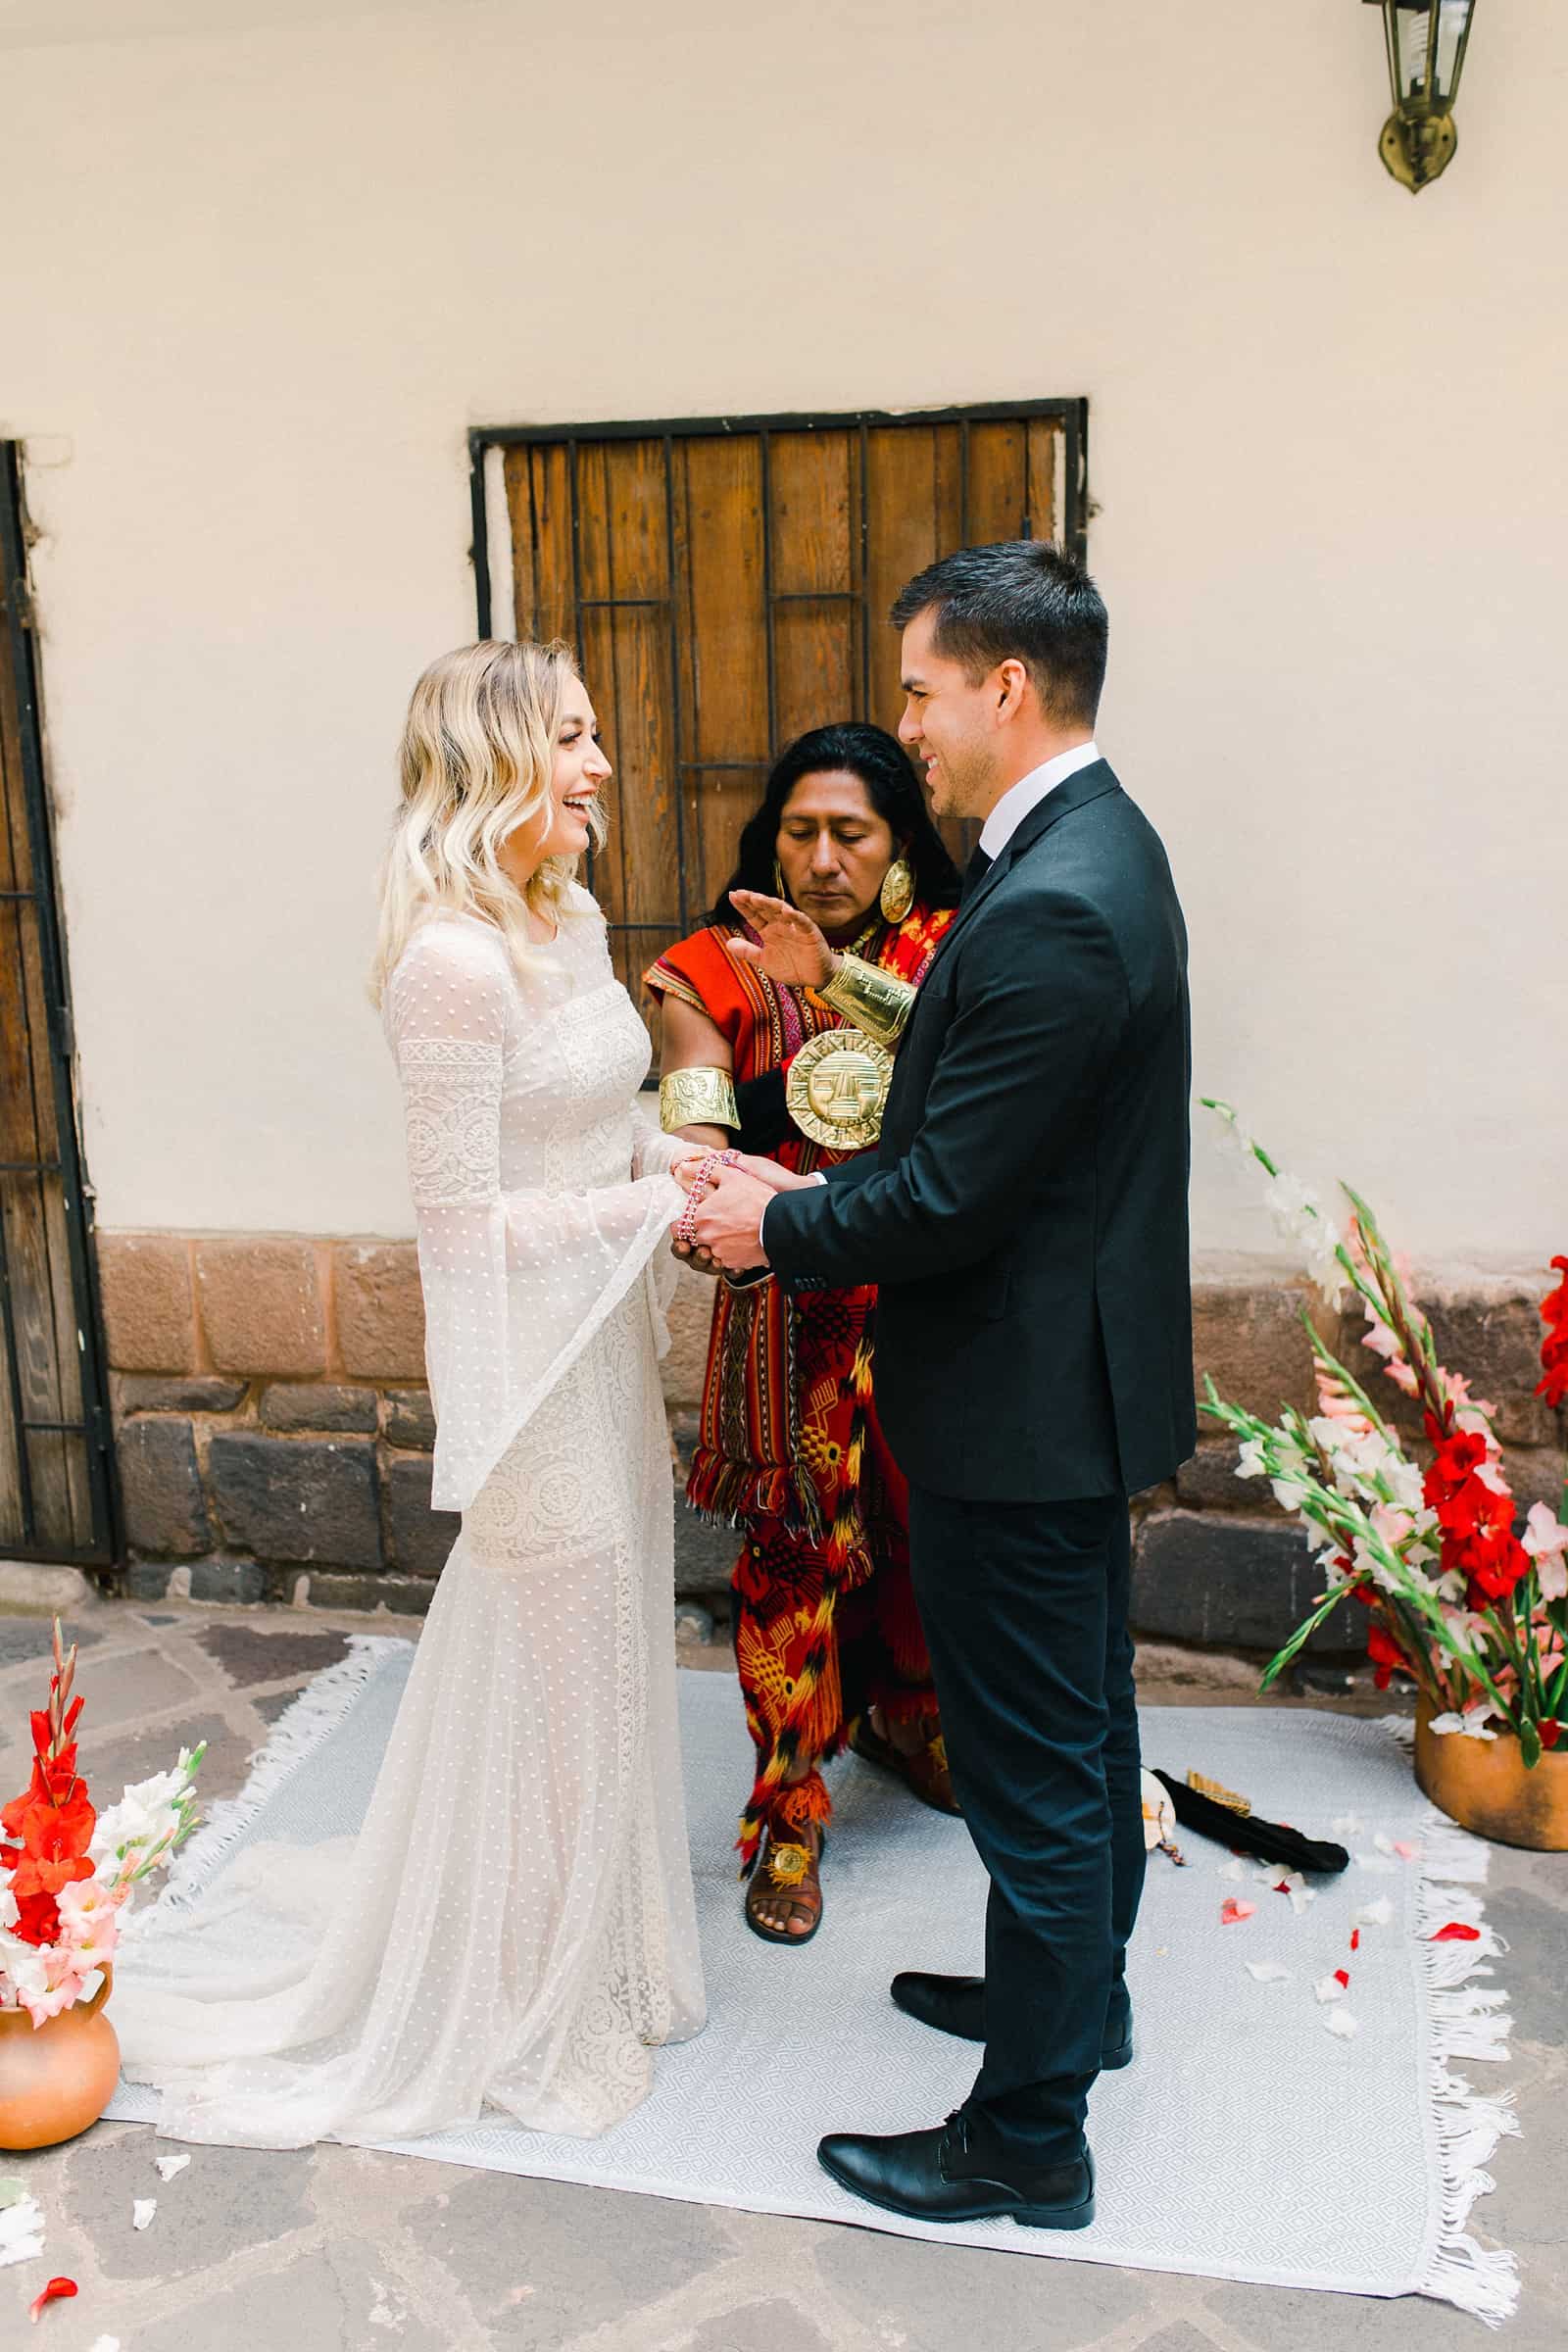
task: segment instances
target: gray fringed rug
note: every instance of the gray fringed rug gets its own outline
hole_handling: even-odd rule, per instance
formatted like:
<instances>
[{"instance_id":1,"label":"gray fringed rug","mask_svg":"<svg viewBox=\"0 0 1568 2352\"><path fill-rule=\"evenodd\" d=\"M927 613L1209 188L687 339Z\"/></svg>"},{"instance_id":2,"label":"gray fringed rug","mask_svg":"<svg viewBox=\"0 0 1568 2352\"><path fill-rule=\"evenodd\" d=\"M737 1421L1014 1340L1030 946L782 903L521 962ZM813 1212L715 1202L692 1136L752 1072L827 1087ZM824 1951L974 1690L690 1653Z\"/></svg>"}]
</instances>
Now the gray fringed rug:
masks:
<instances>
[{"instance_id":1,"label":"gray fringed rug","mask_svg":"<svg viewBox=\"0 0 1568 2352\"><path fill-rule=\"evenodd\" d=\"M1453 2068L1505 2056L1504 1996L1489 1983L1498 1944L1480 1915L1487 1850L1434 1813L1417 1791L1397 1727L1317 1713L1162 1707L1144 1716L1146 1760L1181 1778L1191 1766L1250 1796L1258 1814L1343 1840L1357 1856L1348 1874L1293 1895L1200 1838L1187 1839L1188 1868L1153 1854L1130 1968L1137 2015L1138 2061L1096 2086L1089 2121L1099 2173L1098 2221L1084 2233L1023 2231L1004 2220L941 2230L875 2213L840 2190L813 2160L817 2136L831 2130L894 2131L936 2124L968 2090L976 2053L906 2019L889 2004L886 1983L901 1966L971 1972L980 1966L984 1878L961 1825L913 1803L891 1779L853 1759L834 1768L836 1815L824 1929L807 1950L780 1953L744 1930L731 1839L751 1759L736 1689L726 1675L680 1675L685 1765L710 2021L695 2041L660 2052L655 2091L635 2116L597 2142L540 2135L495 2114L398 2150L468 2166L934 2237L1035 2258L1067 2259L1380 2296L1426 2292L1495 2323L1518 2296L1514 2258L1480 2246L1465 2228L1498 2135L1515 2129L1506 2094L1480 2095ZM220 1808L185 1859L186 1886L215 1878L251 1838L338 1836L361 1817L413 1651L399 1640L359 1639L349 1659L316 1680L280 1724L240 1797ZM156 2094L122 2083L110 2115L150 2121ZM1226 1900L1254 1910L1223 1925Z\"/></svg>"}]
</instances>

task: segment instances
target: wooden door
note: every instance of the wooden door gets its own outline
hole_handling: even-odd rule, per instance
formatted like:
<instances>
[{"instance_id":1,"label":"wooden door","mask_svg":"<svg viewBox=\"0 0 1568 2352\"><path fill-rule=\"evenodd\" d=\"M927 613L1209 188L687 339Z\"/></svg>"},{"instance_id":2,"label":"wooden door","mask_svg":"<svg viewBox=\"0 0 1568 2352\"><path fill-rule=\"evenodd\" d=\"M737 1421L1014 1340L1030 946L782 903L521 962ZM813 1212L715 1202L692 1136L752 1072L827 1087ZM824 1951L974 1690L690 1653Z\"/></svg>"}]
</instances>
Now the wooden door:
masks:
<instances>
[{"instance_id":1,"label":"wooden door","mask_svg":"<svg viewBox=\"0 0 1568 2352\"><path fill-rule=\"evenodd\" d=\"M73 1102L70 1028L42 768L15 447L0 444L0 1554L65 1561L107 1561L114 1551L108 1428L93 1292L88 1208L82 1185Z\"/></svg>"},{"instance_id":2,"label":"wooden door","mask_svg":"<svg viewBox=\"0 0 1568 2352\"><path fill-rule=\"evenodd\" d=\"M865 716L892 730L900 717L899 641L886 612L904 582L938 556L961 545L1029 536L1083 544L1084 403L1063 400L981 411L485 431L473 435L481 634L492 630L485 493L487 453L499 450L513 624L518 636L563 637L577 647L616 771L612 837L592 877L610 920L617 972L639 1002L642 972L668 944L697 926L732 869L740 828L758 802L772 757L806 727ZM969 841L955 827L951 846L966 856Z\"/></svg>"}]
</instances>

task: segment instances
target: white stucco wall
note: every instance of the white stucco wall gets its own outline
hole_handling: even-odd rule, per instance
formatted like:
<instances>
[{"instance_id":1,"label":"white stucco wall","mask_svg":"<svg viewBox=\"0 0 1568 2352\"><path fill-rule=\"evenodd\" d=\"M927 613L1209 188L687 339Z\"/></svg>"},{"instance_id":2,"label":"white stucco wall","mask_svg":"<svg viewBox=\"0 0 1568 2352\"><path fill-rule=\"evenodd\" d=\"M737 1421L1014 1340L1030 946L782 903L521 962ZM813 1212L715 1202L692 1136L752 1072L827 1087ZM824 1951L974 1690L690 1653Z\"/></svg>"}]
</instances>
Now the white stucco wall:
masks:
<instances>
[{"instance_id":1,"label":"white stucco wall","mask_svg":"<svg viewBox=\"0 0 1568 2352\"><path fill-rule=\"evenodd\" d=\"M1551 0L1491 0L1479 10L1450 173L1416 201L1388 180L1373 149L1386 99L1377 15L1349 0L1082 6L1082 0L803 0L785 13L719 0L356 8L0 1L0 433L24 438L89 1161L105 1225L403 1232L409 1224L391 1076L361 986L400 708L420 664L472 630L465 431L471 422L924 404L1086 393L1091 401L1092 559L1113 611L1114 652L1101 738L1167 838L1193 930L1198 1073L1307 1173L1354 1176L1422 1254L1544 1256L1568 1228L1562 806L1568 716L1563 140L1568 72ZM1197 1241L1211 1250L1264 1239L1240 1184L1199 1152Z\"/></svg>"}]
</instances>

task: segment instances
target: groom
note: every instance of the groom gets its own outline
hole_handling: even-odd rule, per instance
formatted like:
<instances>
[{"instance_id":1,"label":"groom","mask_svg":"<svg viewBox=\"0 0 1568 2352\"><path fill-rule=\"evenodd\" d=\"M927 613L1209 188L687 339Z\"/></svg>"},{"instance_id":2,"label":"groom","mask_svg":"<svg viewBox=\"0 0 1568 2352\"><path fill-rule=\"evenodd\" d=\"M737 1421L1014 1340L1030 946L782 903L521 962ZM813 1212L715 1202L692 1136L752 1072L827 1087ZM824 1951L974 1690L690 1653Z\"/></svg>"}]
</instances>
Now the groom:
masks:
<instances>
[{"instance_id":1,"label":"groom","mask_svg":"<svg viewBox=\"0 0 1568 2352\"><path fill-rule=\"evenodd\" d=\"M723 1170L697 1213L696 1242L732 1273L766 1263L790 1289L877 1283L877 1409L908 1485L912 1572L963 1819L990 1875L985 1980L905 1973L891 1986L894 2002L933 2028L986 2044L974 2089L946 2126L884 2136L840 2132L821 2141L820 2161L850 2191L896 2213L953 2222L1005 2214L1030 2227L1082 2228L1094 2218L1094 2172L1084 2134L1087 2095L1099 2070L1130 2061L1133 2024L1123 1969L1144 1869L1129 1598L1128 1494L1169 1477L1195 1446L1187 1222L1189 1039L1186 931L1162 846L1093 742L1108 631L1102 599L1077 564L1049 544L1022 542L963 550L928 567L898 598L906 705L899 735L923 760L935 813L982 821L959 911L916 1000L900 1046L878 1152L771 1192L744 1167Z\"/></svg>"}]
</instances>

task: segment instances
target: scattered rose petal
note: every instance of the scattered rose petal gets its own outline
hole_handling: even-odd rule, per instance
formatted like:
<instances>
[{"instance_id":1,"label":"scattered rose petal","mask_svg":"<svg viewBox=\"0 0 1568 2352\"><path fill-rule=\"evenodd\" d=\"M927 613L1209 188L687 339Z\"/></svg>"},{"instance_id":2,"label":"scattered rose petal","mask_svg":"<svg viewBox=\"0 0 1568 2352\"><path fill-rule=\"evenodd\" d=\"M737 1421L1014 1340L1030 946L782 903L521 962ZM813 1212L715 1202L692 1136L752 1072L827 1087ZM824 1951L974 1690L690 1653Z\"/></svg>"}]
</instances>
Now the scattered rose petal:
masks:
<instances>
[{"instance_id":1,"label":"scattered rose petal","mask_svg":"<svg viewBox=\"0 0 1568 2352\"><path fill-rule=\"evenodd\" d=\"M1315 1898L1315 1891L1307 1886L1301 1873L1293 1871L1274 1879L1275 1889L1289 1897L1294 1912L1299 1916Z\"/></svg>"},{"instance_id":2,"label":"scattered rose petal","mask_svg":"<svg viewBox=\"0 0 1568 2352\"><path fill-rule=\"evenodd\" d=\"M1360 1939L1360 1933L1359 1928L1352 1928L1349 1939L1349 1947L1352 1953L1358 1952Z\"/></svg>"},{"instance_id":3,"label":"scattered rose petal","mask_svg":"<svg viewBox=\"0 0 1568 2352\"><path fill-rule=\"evenodd\" d=\"M29 2306L29 2315L32 2323L36 2324L45 2305L54 2300L74 2297L78 2291L75 2281L66 2277L57 2277L50 2279Z\"/></svg>"},{"instance_id":4,"label":"scattered rose petal","mask_svg":"<svg viewBox=\"0 0 1568 2352\"><path fill-rule=\"evenodd\" d=\"M1417 1859L1422 1850L1419 1845L1405 1841L1395 1841L1393 1848L1395 1854L1407 1861Z\"/></svg>"},{"instance_id":5,"label":"scattered rose petal","mask_svg":"<svg viewBox=\"0 0 1568 2352\"><path fill-rule=\"evenodd\" d=\"M16 2177L8 2177L0 2180L0 2211L23 2201L28 2192L23 2180Z\"/></svg>"},{"instance_id":6,"label":"scattered rose petal","mask_svg":"<svg viewBox=\"0 0 1568 2352\"><path fill-rule=\"evenodd\" d=\"M1339 2038L1348 2039L1354 2037L1358 2031L1358 2022L1347 2008L1337 2007L1331 2011L1324 2021L1328 2031Z\"/></svg>"},{"instance_id":7,"label":"scattered rose petal","mask_svg":"<svg viewBox=\"0 0 1568 2352\"><path fill-rule=\"evenodd\" d=\"M99 2336L89 2348L89 2352L122 2352L121 2339L107 2334Z\"/></svg>"},{"instance_id":8,"label":"scattered rose petal","mask_svg":"<svg viewBox=\"0 0 1568 2352\"><path fill-rule=\"evenodd\" d=\"M1385 1855L1392 1855L1396 1850L1394 1843L1385 1834L1380 1832L1374 1836L1373 1843L1376 1850Z\"/></svg>"},{"instance_id":9,"label":"scattered rose petal","mask_svg":"<svg viewBox=\"0 0 1568 2352\"><path fill-rule=\"evenodd\" d=\"M1237 1924L1254 1915L1256 1905L1244 1899L1227 1898L1221 1907L1221 1924Z\"/></svg>"},{"instance_id":10,"label":"scattered rose petal","mask_svg":"<svg viewBox=\"0 0 1568 2352\"><path fill-rule=\"evenodd\" d=\"M1471 1941L1480 1939L1481 1930L1474 1926L1452 1919L1433 1934L1428 1939L1432 1941Z\"/></svg>"},{"instance_id":11,"label":"scattered rose petal","mask_svg":"<svg viewBox=\"0 0 1568 2352\"><path fill-rule=\"evenodd\" d=\"M1234 1857L1218 1867L1217 1875L1222 1879L1229 1881L1238 1881L1243 1879L1245 1875L1244 1867L1240 1857Z\"/></svg>"},{"instance_id":12,"label":"scattered rose petal","mask_svg":"<svg viewBox=\"0 0 1568 2352\"><path fill-rule=\"evenodd\" d=\"M1331 1823L1330 1836L1337 1840L1346 1838L1362 1834L1365 1825L1357 1815L1349 1813L1338 1817Z\"/></svg>"},{"instance_id":13,"label":"scattered rose petal","mask_svg":"<svg viewBox=\"0 0 1568 2352\"><path fill-rule=\"evenodd\" d=\"M1249 1974L1257 1982L1263 1984L1275 1984L1289 1982L1292 1972L1277 1961L1249 1961L1244 1963Z\"/></svg>"},{"instance_id":14,"label":"scattered rose petal","mask_svg":"<svg viewBox=\"0 0 1568 2352\"><path fill-rule=\"evenodd\" d=\"M1319 2003L1327 2005L1337 2002L1347 1986L1341 1980L1341 1971L1323 1976L1314 1985L1315 1996Z\"/></svg>"},{"instance_id":15,"label":"scattered rose petal","mask_svg":"<svg viewBox=\"0 0 1568 2352\"><path fill-rule=\"evenodd\" d=\"M157 2157L154 2163L161 2179L166 2184L180 2174L192 2161L189 2153Z\"/></svg>"},{"instance_id":16,"label":"scattered rose petal","mask_svg":"<svg viewBox=\"0 0 1568 2352\"><path fill-rule=\"evenodd\" d=\"M1385 1896L1359 1908L1354 1915L1357 1926L1386 1926L1392 1924L1394 1913L1393 1902Z\"/></svg>"},{"instance_id":17,"label":"scattered rose petal","mask_svg":"<svg viewBox=\"0 0 1568 2352\"><path fill-rule=\"evenodd\" d=\"M157 2209L157 2199L134 2199L132 2209L132 2228L137 2230L143 2230L151 2224Z\"/></svg>"}]
</instances>

